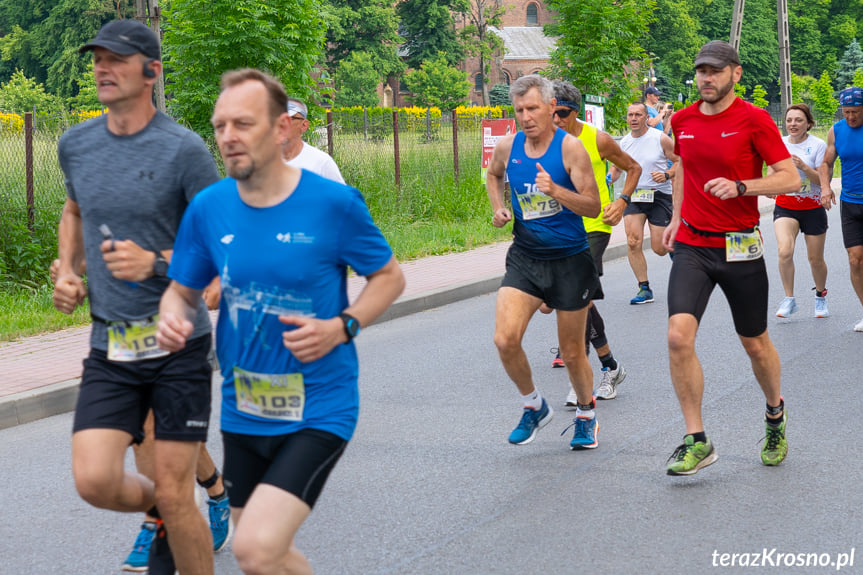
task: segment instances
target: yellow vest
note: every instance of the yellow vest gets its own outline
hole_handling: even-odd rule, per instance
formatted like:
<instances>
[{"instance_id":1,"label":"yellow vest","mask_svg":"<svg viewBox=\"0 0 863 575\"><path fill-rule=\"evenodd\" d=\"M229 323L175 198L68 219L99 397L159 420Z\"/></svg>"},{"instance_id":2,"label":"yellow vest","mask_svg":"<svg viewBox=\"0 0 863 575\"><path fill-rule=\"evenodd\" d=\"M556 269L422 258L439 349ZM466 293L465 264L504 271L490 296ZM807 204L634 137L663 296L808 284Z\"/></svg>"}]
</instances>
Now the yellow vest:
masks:
<instances>
[{"instance_id":1,"label":"yellow vest","mask_svg":"<svg viewBox=\"0 0 863 575\"><path fill-rule=\"evenodd\" d=\"M608 188L606 184L606 162L600 156L597 145L597 129L586 123L582 123L582 129L578 138L584 146L590 158L599 192L599 196L601 201L601 209L611 202L611 196ZM612 227L602 222L602 213L599 217L593 218L582 217L586 232L602 232L612 234Z\"/></svg>"}]
</instances>

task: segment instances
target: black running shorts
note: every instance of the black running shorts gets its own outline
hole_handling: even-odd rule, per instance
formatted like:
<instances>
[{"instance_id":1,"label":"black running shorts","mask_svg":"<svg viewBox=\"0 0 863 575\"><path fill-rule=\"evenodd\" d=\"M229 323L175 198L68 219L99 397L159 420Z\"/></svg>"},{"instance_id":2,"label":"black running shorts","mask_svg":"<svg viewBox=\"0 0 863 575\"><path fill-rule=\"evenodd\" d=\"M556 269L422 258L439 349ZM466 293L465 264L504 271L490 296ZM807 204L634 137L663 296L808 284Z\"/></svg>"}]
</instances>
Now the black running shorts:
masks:
<instances>
[{"instance_id":1,"label":"black running shorts","mask_svg":"<svg viewBox=\"0 0 863 575\"><path fill-rule=\"evenodd\" d=\"M647 215L647 220L650 225L660 227L667 227L670 222L673 211L672 195L659 192L654 192L654 202L633 202L624 210L624 216L638 214L642 213Z\"/></svg>"},{"instance_id":2,"label":"black running shorts","mask_svg":"<svg viewBox=\"0 0 863 575\"><path fill-rule=\"evenodd\" d=\"M108 361L105 351L93 349L85 360L81 384L74 417L73 432L89 429L115 429L128 432L137 444L143 440L143 423L148 410L152 408L155 415L155 439L186 441L206 441L211 408L211 368L207 358L211 346L212 336L208 334L189 341L183 350L163 357L133 362Z\"/></svg>"},{"instance_id":3,"label":"black running shorts","mask_svg":"<svg viewBox=\"0 0 863 575\"><path fill-rule=\"evenodd\" d=\"M611 234L606 232L596 231L592 232L588 232L587 236L590 252L597 270L597 274L601 277L603 274L603 258L610 241Z\"/></svg>"},{"instance_id":4,"label":"black running shorts","mask_svg":"<svg viewBox=\"0 0 863 575\"><path fill-rule=\"evenodd\" d=\"M565 311L574 311L584 308L594 299L602 299L603 295L595 265L590 250L586 249L574 255L558 259L546 260L533 258L513 244L508 251L506 259L506 271L500 287L512 287L540 299L553 309Z\"/></svg>"},{"instance_id":5,"label":"black running shorts","mask_svg":"<svg viewBox=\"0 0 863 575\"><path fill-rule=\"evenodd\" d=\"M817 236L825 234L828 228L828 220L826 211L823 207L819 207L803 210L793 210L776 205L774 208L773 217L774 221L780 218L791 218L797 220L799 224L800 230L804 235Z\"/></svg>"},{"instance_id":6,"label":"black running shorts","mask_svg":"<svg viewBox=\"0 0 863 575\"><path fill-rule=\"evenodd\" d=\"M757 337L767 330L768 294L768 278L763 258L749 261L727 262L724 248L701 247L675 242L674 257L670 274L667 295L669 317L681 313L691 314L700 322L714 287L718 284L724 293L731 309L736 331L742 337Z\"/></svg>"},{"instance_id":7,"label":"black running shorts","mask_svg":"<svg viewBox=\"0 0 863 575\"><path fill-rule=\"evenodd\" d=\"M863 245L863 204L858 204L844 201L840 201L840 209L841 221L844 245L846 249L851 247Z\"/></svg>"},{"instance_id":8,"label":"black running shorts","mask_svg":"<svg viewBox=\"0 0 863 575\"><path fill-rule=\"evenodd\" d=\"M266 483L293 494L313 508L331 472L344 451L348 442L332 433L315 429L304 429L291 434L275 436L246 435L222 431L224 450L224 479L232 506L241 508L245 506L258 483Z\"/></svg>"}]
</instances>

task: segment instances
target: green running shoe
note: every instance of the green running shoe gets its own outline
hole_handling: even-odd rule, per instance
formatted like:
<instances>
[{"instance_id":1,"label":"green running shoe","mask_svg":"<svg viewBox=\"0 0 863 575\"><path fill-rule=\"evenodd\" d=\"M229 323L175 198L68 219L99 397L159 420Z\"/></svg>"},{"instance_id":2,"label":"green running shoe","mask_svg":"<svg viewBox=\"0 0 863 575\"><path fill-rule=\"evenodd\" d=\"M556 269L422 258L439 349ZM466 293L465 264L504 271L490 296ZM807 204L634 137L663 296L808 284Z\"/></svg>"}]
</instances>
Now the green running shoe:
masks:
<instances>
[{"instance_id":1,"label":"green running shoe","mask_svg":"<svg viewBox=\"0 0 863 575\"><path fill-rule=\"evenodd\" d=\"M767 466L775 466L780 464L786 458L788 449L785 433L787 418L787 411L784 410L780 425L776 426L768 424L765 415L765 424L766 432L765 441L761 451L761 459L763 464Z\"/></svg>"},{"instance_id":2,"label":"green running shoe","mask_svg":"<svg viewBox=\"0 0 863 575\"><path fill-rule=\"evenodd\" d=\"M692 435L686 435L684 438L684 443L677 447L674 452L667 461L667 474L672 476L687 475L693 475L699 470L715 462L719 458L708 437L707 442L695 442Z\"/></svg>"}]
</instances>

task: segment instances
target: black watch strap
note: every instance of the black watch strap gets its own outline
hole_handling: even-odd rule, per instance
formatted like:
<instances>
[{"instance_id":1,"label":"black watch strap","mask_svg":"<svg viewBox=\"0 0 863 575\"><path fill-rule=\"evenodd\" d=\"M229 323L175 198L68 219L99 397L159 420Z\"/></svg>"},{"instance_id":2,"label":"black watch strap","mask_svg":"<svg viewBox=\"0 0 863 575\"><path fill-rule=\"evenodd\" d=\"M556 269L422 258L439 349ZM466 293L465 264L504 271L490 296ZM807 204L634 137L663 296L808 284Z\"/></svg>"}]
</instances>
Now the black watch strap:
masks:
<instances>
[{"instance_id":1,"label":"black watch strap","mask_svg":"<svg viewBox=\"0 0 863 575\"><path fill-rule=\"evenodd\" d=\"M158 251L154 249L155 259L153 265L153 273L154 277L162 278L167 277L167 274L169 265L167 259Z\"/></svg>"},{"instance_id":2,"label":"black watch strap","mask_svg":"<svg viewBox=\"0 0 863 575\"><path fill-rule=\"evenodd\" d=\"M631 205L631 196L625 194L621 194L619 197L619 198L624 200L624 201L627 205Z\"/></svg>"},{"instance_id":3,"label":"black watch strap","mask_svg":"<svg viewBox=\"0 0 863 575\"><path fill-rule=\"evenodd\" d=\"M344 324L344 330L347 337L347 344L351 341L360 333L361 327L359 321L351 315L343 312L339 316L342 320Z\"/></svg>"}]
</instances>

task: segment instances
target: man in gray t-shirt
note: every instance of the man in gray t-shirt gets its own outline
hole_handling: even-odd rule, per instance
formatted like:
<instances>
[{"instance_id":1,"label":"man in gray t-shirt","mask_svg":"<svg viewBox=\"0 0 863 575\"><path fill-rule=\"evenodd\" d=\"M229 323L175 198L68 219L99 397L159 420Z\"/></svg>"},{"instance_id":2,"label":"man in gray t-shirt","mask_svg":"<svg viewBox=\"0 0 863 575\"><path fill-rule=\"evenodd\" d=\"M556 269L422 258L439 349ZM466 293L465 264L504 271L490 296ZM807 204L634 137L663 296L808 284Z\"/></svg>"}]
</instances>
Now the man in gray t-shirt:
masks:
<instances>
[{"instance_id":1,"label":"man in gray t-shirt","mask_svg":"<svg viewBox=\"0 0 863 575\"><path fill-rule=\"evenodd\" d=\"M167 270L176 233L187 204L198 191L220 179L213 158L200 138L155 109L152 103L153 86L161 70L158 38L145 26L135 21L119 20L106 24L82 52L93 50L94 70L99 99L110 110L107 114L69 129L59 141L58 156L64 173L68 197L60 220L54 303L59 311L70 314L88 296L93 320L90 353L85 362L73 426L72 463L76 487L83 498L96 507L128 512L146 511L155 521L141 532L153 545L137 545L123 569L139 571L149 565L151 575L166 573L214 573L210 533L191 496L202 443L206 441L210 412L211 371L207 359L211 346L211 327L204 302L198 302L190 352L170 354L158 348L154 338L160 297L169 285ZM155 422L151 477L122 469L127 446L142 442L145 416L151 408ZM87 263L87 287L77 272ZM164 529L170 530L172 546L168 547ZM222 508L229 509L222 485ZM204 476L215 484L219 473ZM227 536L228 515L222 516Z\"/></svg>"}]
</instances>

